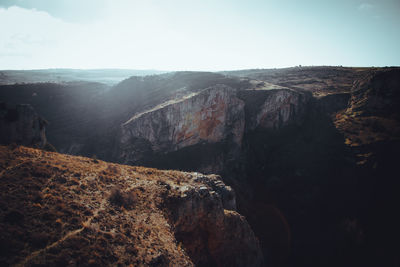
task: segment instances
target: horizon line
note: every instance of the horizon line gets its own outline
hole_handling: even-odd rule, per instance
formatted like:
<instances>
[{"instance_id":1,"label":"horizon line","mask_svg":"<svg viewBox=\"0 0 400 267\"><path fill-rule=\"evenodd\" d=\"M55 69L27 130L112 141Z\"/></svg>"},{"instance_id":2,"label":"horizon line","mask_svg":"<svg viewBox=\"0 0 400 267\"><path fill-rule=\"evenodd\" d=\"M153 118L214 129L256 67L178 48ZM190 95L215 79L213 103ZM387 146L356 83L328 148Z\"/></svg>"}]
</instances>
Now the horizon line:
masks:
<instances>
[{"instance_id":1,"label":"horizon line","mask_svg":"<svg viewBox=\"0 0 400 267\"><path fill-rule=\"evenodd\" d=\"M237 69L224 69L218 70L206 69L208 70L202 69L171 69L167 70L152 68L111 68L107 67L101 68L68 68L64 67L48 68L43 68L11 69L0 69L0 71L33 71L66 70L89 71L113 70L130 71L145 71L168 72L182 72L186 71L201 72L221 72L232 71L255 70L264 70L279 69L302 68L330 67L349 68L387 68L400 67L400 65L381 65L361 66L354 65L350 66L342 65L293 65L295 66L275 67L260 67Z\"/></svg>"}]
</instances>

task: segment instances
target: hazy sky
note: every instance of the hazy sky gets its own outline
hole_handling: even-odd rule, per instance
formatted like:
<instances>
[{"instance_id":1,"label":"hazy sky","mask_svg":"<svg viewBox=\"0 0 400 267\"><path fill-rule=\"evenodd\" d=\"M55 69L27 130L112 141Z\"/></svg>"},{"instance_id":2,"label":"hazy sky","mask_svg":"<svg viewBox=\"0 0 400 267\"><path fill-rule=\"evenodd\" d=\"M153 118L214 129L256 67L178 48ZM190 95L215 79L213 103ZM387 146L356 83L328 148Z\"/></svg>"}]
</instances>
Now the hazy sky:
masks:
<instances>
[{"instance_id":1,"label":"hazy sky","mask_svg":"<svg viewBox=\"0 0 400 267\"><path fill-rule=\"evenodd\" d=\"M400 0L263 0L13 0L0 0L0 69L77 68L119 68L173 70L225 70L251 68L265 68L304 65L382 66L391 65L400 66Z\"/></svg>"}]
</instances>

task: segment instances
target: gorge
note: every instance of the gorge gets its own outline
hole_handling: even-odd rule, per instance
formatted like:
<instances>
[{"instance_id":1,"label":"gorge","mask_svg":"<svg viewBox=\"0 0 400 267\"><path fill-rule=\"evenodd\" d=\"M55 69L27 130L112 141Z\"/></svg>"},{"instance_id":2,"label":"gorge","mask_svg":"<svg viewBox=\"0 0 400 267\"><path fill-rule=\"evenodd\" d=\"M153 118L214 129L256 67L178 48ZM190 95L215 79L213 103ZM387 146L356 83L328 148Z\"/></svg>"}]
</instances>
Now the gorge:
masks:
<instances>
[{"instance_id":1,"label":"gorge","mask_svg":"<svg viewBox=\"0 0 400 267\"><path fill-rule=\"evenodd\" d=\"M140 241L135 256L136 264L154 265L255 266L395 266L398 262L399 219L393 213L398 208L400 183L396 177L400 132L399 102L400 90L400 68L294 67L285 69L253 70L215 73L207 72L177 72L146 76L133 76L111 87L99 82L83 82L15 84L0 86L0 100L9 104L30 104L47 122L46 129L47 141L62 153L90 157L84 158L25 148L2 147L4 158L25 164L26 153L41 156L28 169L14 168L3 182L12 185L12 177L43 177L32 182L44 193L46 182L55 183L46 192L54 197L66 190L84 201L75 209L90 210L89 206L101 206L104 217L94 216L97 220L110 220L112 236L109 255L125 260L114 242L133 242L128 235L113 237L126 230L115 226L123 222L117 215L140 217L139 209L146 210L153 228L165 220L174 228L162 230L172 241L154 236L150 227L150 237L164 253L146 257L147 243ZM65 246L54 237L48 237L28 261L43 263L58 259L46 247L56 248ZM116 214L112 214L113 203L102 204L101 199L112 194L111 188L118 185L121 194ZM80 231L76 223L67 221L62 226L81 232L101 230L101 222ZM10 224L18 230L18 223L7 221L11 210L5 209L2 228ZM25 247L22 254L7 263L18 263L34 249ZM16 143L27 145L31 143L1 139L3 144ZM79 215L78 222L88 222L90 215ZM82 237L92 245L93 232ZM108 264L118 262L110 256L101 263ZM129 212L129 199L139 205ZM6 160L2 165L2 171L8 173L9 167ZM22 244L17 244L14 252L22 251ZM97 198L89 201L89 194L95 194ZM147 168L182 171L162 171ZM31 201L32 209L38 202Z\"/></svg>"}]
</instances>

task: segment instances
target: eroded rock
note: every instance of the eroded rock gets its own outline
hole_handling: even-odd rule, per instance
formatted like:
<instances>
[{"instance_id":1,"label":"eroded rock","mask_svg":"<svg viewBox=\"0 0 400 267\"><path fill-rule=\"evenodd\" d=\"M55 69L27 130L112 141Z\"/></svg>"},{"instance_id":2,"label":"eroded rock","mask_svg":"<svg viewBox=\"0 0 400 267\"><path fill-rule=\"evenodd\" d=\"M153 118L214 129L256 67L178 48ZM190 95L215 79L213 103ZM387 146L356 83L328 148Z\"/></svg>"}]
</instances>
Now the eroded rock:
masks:
<instances>
[{"instance_id":1,"label":"eroded rock","mask_svg":"<svg viewBox=\"0 0 400 267\"><path fill-rule=\"evenodd\" d=\"M178 241L183 243L186 251L196 266L262 266L263 262L263 258L258 241L245 218L235 211L236 207L236 202L233 190L228 186L223 183L219 176L213 175L204 175L197 173L191 173L193 182L200 183L200 186L184 186L180 187L181 194L171 194L167 202L167 206L170 214L170 221L173 226L176 237Z\"/></svg>"},{"instance_id":2,"label":"eroded rock","mask_svg":"<svg viewBox=\"0 0 400 267\"><path fill-rule=\"evenodd\" d=\"M204 143L215 143L227 140L240 147L243 134L244 124L244 102L236 97L236 93L234 89L224 85L218 85L213 87L206 89L198 93L194 93L178 101L165 103L149 111L136 115L122 125L121 130L121 150L118 157L124 162L135 162L145 153L149 151L154 152L161 152L165 153L175 151L186 147Z\"/></svg>"},{"instance_id":3,"label":"eroded rock","mask_svg":"<svg viewBox=\"0 0 400 267\"><path fill-rule=\"evenodd\" d=\"M285 89L278 89L276 90L246 90L239 92L239 96L246 104L245 108L246 116L246 130L251 131L258 128L267 129L278 129L291 124L300 124L303 120L307 104L311 97L310 93Z\"/></svg>"}]
</instances>

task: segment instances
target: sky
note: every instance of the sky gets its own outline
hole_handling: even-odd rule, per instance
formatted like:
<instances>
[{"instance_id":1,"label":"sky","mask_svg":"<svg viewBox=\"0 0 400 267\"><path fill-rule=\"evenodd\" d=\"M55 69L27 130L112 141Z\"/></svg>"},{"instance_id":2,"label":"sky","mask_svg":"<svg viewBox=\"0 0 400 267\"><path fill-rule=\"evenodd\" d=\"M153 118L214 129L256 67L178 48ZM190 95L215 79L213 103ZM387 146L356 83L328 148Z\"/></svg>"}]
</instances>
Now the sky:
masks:
<instances>
[{"instance_id":1,"label":"sky","mask_svg":"<svg viewBox=\"0 0 400 267\"><path fill-rule=\"evenodd\" d=\"M165 70L229 70L255 68L277 68L301 65L384 66L400 66L400 0L228 0L0 0L0 69L36 69L59 68L91 69L98 68L150 69Z\"/></svg>"}]
</instances>

